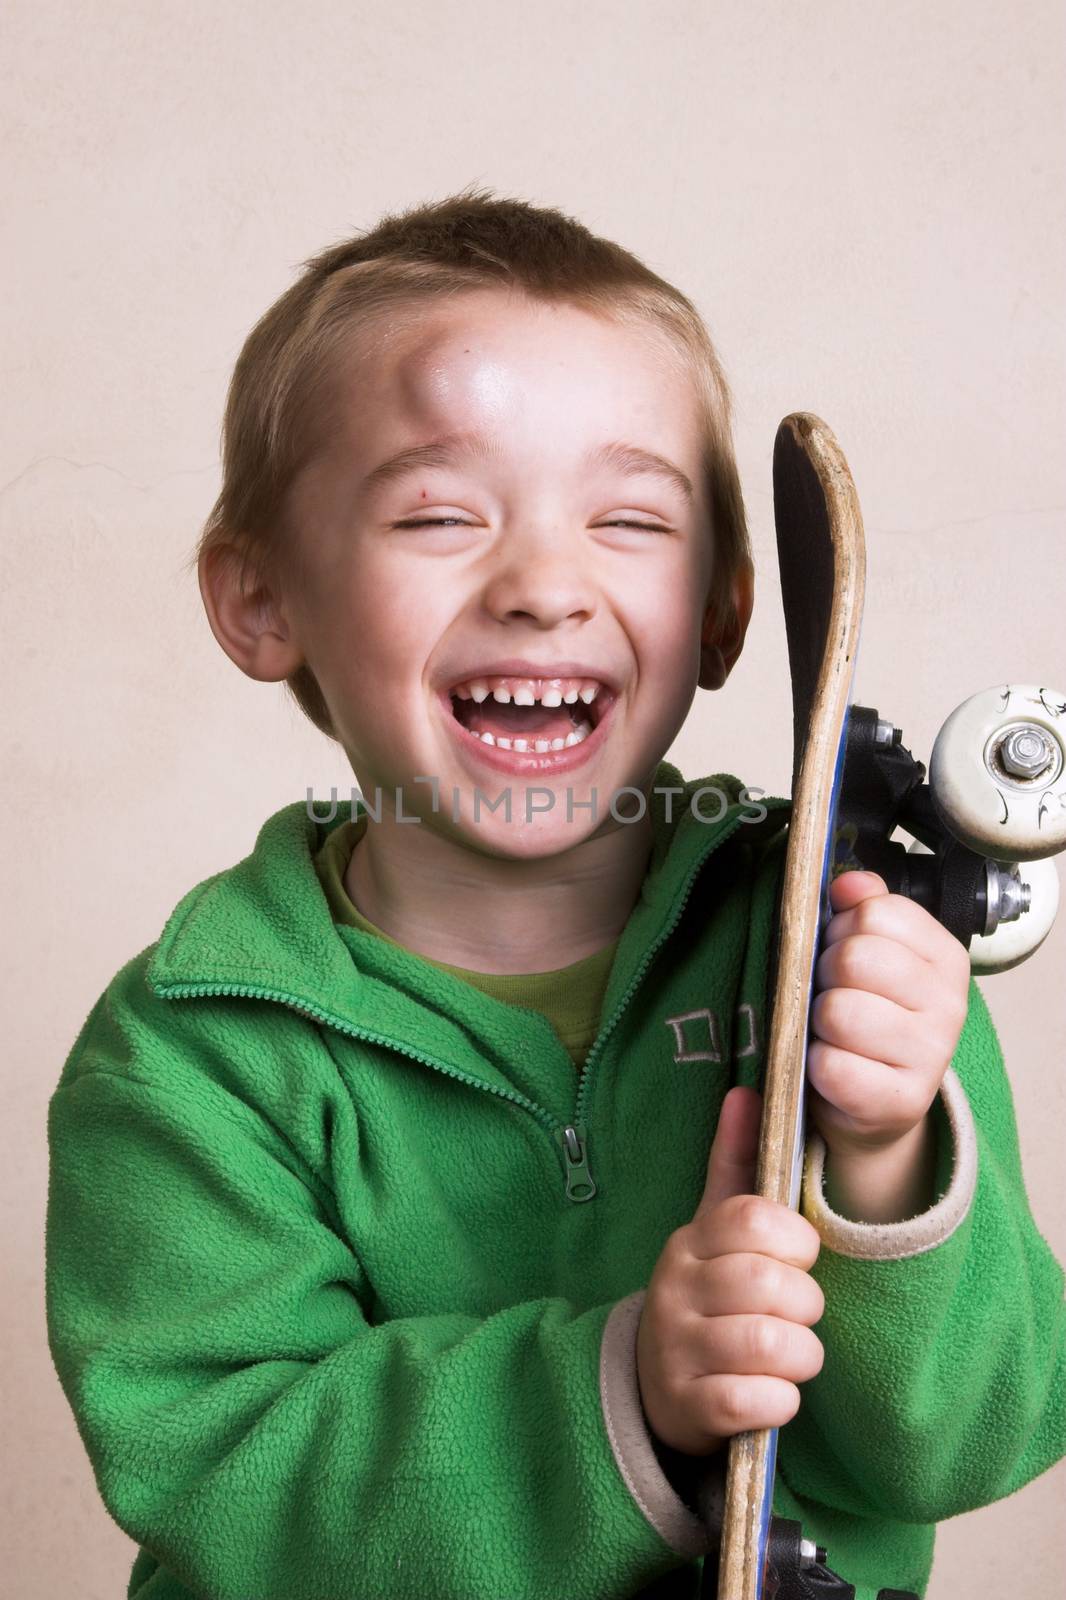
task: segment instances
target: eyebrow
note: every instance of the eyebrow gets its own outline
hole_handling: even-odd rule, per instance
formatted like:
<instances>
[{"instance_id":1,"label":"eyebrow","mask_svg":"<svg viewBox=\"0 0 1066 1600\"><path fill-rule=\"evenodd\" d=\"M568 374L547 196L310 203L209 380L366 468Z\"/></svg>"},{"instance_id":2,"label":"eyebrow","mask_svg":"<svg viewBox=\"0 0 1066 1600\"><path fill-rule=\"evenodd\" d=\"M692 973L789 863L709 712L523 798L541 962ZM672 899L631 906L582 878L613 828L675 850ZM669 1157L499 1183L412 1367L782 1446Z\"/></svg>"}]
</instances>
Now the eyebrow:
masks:
<instances>
[{"instance_id":1,"label":"eyebrow","mask_svg":"<svg viewBox=\"0 0 1066 1600\"><path fill-rule=\"evenodd\" d=\"M438 439L402 450L375 467L360 483L360 493L366 494L421 468L450 466L463 457L497 458L502 454L498 437L478 430L445 435ZM588 451L583 464L586 470L609 465L625 476L656 476L670 483L689 504L694 500L693 486L686 474L667 458L641 447L619 441L611 441Z\"/></svg>"}]
</instances>

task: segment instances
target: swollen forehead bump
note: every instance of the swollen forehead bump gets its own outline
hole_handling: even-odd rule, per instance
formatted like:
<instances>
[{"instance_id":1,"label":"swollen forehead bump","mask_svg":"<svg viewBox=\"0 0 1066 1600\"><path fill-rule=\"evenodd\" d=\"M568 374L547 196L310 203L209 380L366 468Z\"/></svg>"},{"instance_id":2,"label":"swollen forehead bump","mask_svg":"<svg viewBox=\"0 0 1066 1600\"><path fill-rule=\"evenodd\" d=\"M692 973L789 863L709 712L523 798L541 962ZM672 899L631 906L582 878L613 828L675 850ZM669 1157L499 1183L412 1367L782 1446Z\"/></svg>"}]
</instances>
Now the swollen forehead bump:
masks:
<instances>
[{"instance_id":1,"label":"swollen forehead bump","mask_svg":"<svg viewBox=\"0 0 1066 1600\"><path fill-rule=\"evenodd\" d=\"M400 390L405 406L428 425L446 425L454 422L500 420L514 410L518 387L515 377L502 362L481 354L453 339L434 341L433 345L413 352L403 361L398 374Z\"/></svg>"}]
</instances>

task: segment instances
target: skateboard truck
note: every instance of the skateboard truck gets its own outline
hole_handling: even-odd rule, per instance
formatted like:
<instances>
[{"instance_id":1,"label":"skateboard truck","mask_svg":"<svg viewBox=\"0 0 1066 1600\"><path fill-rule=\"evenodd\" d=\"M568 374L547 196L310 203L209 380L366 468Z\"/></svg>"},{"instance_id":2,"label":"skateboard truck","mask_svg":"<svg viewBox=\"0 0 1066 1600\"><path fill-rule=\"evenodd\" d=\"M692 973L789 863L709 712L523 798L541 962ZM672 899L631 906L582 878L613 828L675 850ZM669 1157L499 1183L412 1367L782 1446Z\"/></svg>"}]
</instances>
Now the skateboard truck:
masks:
<instances>
[{"instance_id":1,"label":"skateboard truck","mask_svg":"<svg viewBox=\"0 0 1066 1600\"><path fill-rule=\"evenodd\" d=\"M1005 924L1015 922L1032 908L1032 884L1022 881L1016 861L994 858L988 845L981 851L961 841L946 814L937 785L924 782L927 768L902 745L900 731L871 708L853 705L849 711L840 806L837 818L833 873L859 867L879 873L891 892L903 894L924 906L968 949L987 940ZM1032 731L1024 730L1005 737L997 751L1003 778L1023 791L1024 783L1042 775L1034 769L1046 751ZM1015 935L1008 955L974 960L975 971L1001 970L1032 952L1050 926L1050 917L1033 918L1033 936ZM1046 866L1034 857L1028 861L1027 876L1037 883L1042 901L1056 886L1045 877ZM910 849L888 836L900 825L919 843ZM1016 855L1033 846L1015 834L1010 841Z\"/></svg>"},{"instance_id":2,"label":"skateboard truck","mask_svg":"<svg viewBox=\"0 0 1066 1600\"><path fill-rule=\"evenodd\" d=\"M937 814L924 767L901 743L901 730L882 720L875 709L854 705L849 709L841 799L836 828L834 874L853 867L878 872L890 890L917 901L967 947L974 933L991 933L999 921L1020 914L1021 905L1015 907L1013 886L1018 879L955 839ZM898 824L928 848L932 855L912 855L905 846L889 837ZM995 911L1010 898L1012 908L1001 918Z\"/></svg>"},{"instance_id":3,"label":"skateboard truck","mask_svg":"<svg viewBox=\"0 0 1066 1600\"><path fill-rule=\"evenodd\" d=\"M770 1522L763 1600L854 1600L856 1588L826 1567L826 1550L803 1538L800 1522L774 1516ZM878 1593L877 1600L919 1600L913 1592L882 1588Z\"/></svg>"}]
</instances>

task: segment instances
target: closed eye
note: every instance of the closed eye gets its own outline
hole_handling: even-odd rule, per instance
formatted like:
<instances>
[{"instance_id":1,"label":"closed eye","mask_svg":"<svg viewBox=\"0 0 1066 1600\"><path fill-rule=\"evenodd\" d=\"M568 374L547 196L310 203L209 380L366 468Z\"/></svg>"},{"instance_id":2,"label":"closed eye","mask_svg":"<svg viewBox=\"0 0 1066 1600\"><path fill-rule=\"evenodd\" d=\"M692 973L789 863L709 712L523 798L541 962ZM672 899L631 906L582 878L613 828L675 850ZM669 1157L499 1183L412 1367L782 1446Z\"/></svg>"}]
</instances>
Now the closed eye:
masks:
<instances>
[{"instance_id":1,"label":"closed eye","mask_svg":"<svg viewBox=\"0 0 1066 1600\"><path fill-rule=\"evenodd\" d=\"M412 528L435 525L475 526L456 518L445 518L443 519L421 519L412 521L393 523L393 528Z\"/></svg>"},{"instance_id":2,"label":"closed eye","mask_svg":"<svg viewBox=\"0 0 1066 1600\"><path fill-rule=\"evenodd\" d=\"M668 527L623 519L614 519L605 524L599 524L595 526L624 526L641 529L648 531L665 533L671 531Z\"/></svg>"},{"instance_id":3,"label":"closed eye","mask_svg":"<svg viewBox=\"0 0 1066 1600\"><path fill-rule=\"evenodd\" d=\"M398 529L448 525L459 526L476 526L456 518L444 518L442 519L420 519L395 523L391 526ZM654 532L670 532L668 528L657 525L625 519L615 519L605 524L599 524L595 526L624 526Z\"/></svg>"}]
</instances>

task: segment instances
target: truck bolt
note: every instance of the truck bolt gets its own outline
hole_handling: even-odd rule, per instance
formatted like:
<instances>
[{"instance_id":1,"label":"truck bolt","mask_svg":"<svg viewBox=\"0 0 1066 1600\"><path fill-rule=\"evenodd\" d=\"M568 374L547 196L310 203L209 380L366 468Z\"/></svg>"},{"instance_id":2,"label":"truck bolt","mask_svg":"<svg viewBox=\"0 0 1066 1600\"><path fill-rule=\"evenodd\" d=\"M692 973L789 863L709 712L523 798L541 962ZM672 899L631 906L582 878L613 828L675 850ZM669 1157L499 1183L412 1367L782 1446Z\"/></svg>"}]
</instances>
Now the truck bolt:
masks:
<instances>
[{"instance_id":1,"label":"truck bolt","mask_svg":"<svg viewBox=\"0 0 1066 1600\"><path fill-rule=\"evenodd\" d=\"M1013 776L1025 778L1036 777L1050 764L1053 751L1041 728L1031 724L1026 724L1010 732L1001 747L1000 754L1004 769Z\"/></svg>"}]
</instances>

